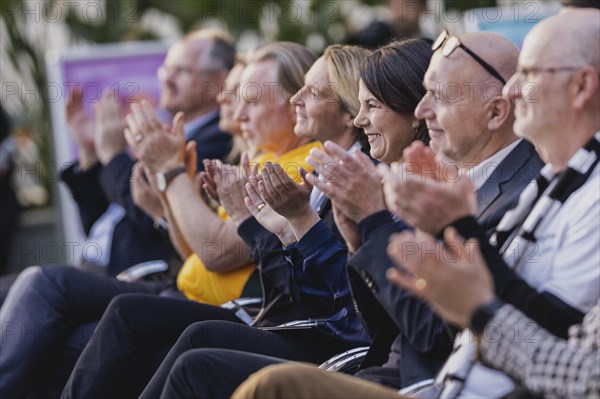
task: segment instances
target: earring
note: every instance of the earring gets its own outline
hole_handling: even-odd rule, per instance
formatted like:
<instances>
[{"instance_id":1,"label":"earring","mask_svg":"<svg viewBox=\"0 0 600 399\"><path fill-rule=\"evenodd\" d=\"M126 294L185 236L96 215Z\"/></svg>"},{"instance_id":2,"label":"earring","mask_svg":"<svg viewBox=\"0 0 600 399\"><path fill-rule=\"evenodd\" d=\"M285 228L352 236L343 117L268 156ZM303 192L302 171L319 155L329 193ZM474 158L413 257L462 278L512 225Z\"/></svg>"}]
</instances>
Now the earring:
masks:
<instances>
[{"instance_id":1,"label":"earring","mask_svg":"<svg viewBox=\"0 0 600 399\"><path fill-rule=\"evenodd\" d=\"M418 130L420 125L420 121L418 119L414 119L416 120L413 120L412 127L413 128L416 135L418 134Z\"/></svg>"}]
</instances>

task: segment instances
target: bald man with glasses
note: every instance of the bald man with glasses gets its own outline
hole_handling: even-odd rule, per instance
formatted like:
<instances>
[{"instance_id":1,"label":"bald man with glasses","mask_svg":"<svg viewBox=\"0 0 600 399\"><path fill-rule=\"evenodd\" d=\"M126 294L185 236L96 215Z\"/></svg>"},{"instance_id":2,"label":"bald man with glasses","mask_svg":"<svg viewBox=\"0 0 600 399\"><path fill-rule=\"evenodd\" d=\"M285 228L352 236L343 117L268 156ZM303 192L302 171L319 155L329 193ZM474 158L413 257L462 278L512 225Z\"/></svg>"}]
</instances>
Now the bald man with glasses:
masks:
<instances>
[{"instance_id":1,"label":"bald man with glasses","mask_svg":"<svg viewBox=\"0 0 600 399\"><path fill-rule=\"evenodd\" d=\"M522 193L517 207L506 213L491 241L497 248L488 246L483 232L468 215L473 212L455 204L468 193L457 194L437 184L438 204L448 203L450 222L468 239L464 226L470 222L494 279L495 294L499 299L516 307L531 319L507 325L499 331L502 304L495 301L485 303L470 313L470 325L480 336L489 322L495 323L470 356L474 363L478 349L484 348L480 354L496 368L502 369L536 393L553 397L598 397L597 372L597 321L586 320L590 333L586 338L592 345L577 343L577 329L570 329L572 347L564 349L564 341L551 346L540 326L560 337L566 337L569 326L582 321L583 313L590 310L598 299L600 223L600 120L597 113L600 108L600 52L596 43L600 32L600 15L597 10L566 11L542 22L526 37L517 70L505 87L504 94L516 103L514 130L522 137L532 141L547 162L541 173ZM285 365L262 370L236 391L234 398L279 397L398 398L397 392L341 375L329 375L307 366ZM449 397L500 397L511 390L512 385L508 375L489 369L478 362L464 370L459 382L452 374L446 374L458 389ZM429 283L419 274L411 290L425 290ZM595 357L595 368L591 370L583 355ZM459 350L449 359L449 363L463 352ZM533 94L527 87L537 88ZM516 348L503 346L510 345L510 339Z\"/></svg>"},{"instance_id":2,"label":"bald man with glasses","mask_svg":"<svg viewBox=\"0 0 600 399\"><path fill-rule=\"evenodd\" d=\"M518 49L506 39L491 33L468 34L457 38L444 31L433 47L434 53L424 79L425 95L415 110L416 117L425 120L431 140L430 145L439 155L469 178L470 184L477 192L475 200L477 221L491 234L502 217L514 204L527 183L538 173L542 165L532 145L518 138L513 131L513 107L511 101L501 94L503 85L516 70ZM320 373L311 369L282 366L277 376L284 374L290 378L279 383L266 372L258 374L249 385L249 389L241 391L240 397L326 397L351 398L366 397L370 385L367 380L398 389L433 377L451 352L454 329L436 316L432 310L409 292L392 286L385 276L387 268L392 264L385 254L391 232L382 225L381 233L366 242L349 261L350 277L355 302L368 326L367 331L374 333L373 343L364 363L370 365L355 375L360 379L329 373ZM448 222L433 207L427 218L427 230L434 234L441 232ZM396 214L410 225L410 211L401 214L394 208ZM372 393L370 397L386 397L382 388ZM294 382L303 380L311 382L298 385ZM370 279L370 283L361 283L361 279Z\"/></svg>"}]
</instances>

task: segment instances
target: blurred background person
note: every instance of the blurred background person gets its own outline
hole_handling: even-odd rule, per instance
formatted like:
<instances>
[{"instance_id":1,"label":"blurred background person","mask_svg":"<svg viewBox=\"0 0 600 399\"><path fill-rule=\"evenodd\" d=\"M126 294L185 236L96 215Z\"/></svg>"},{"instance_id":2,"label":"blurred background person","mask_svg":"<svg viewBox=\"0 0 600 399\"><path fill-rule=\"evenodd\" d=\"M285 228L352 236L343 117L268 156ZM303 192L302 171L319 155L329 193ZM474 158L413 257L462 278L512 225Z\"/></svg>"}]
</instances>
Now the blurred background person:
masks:
<instances>
[{"instance_id":1,"label":"blurred background person","mask_svg":"<svg viewBox=\"0 0 600 399\"><path fill-rule=\"evenodd\" d=\"M418 37L425 37L421 29L421 24L427 5L427 0L387 0L387 9L386 15L389 17L385 19L377 19L364 28L356 32L350 33L346 43L356 45L371 49L376 49L394 40Z\"/></svg>"}]
</instances>

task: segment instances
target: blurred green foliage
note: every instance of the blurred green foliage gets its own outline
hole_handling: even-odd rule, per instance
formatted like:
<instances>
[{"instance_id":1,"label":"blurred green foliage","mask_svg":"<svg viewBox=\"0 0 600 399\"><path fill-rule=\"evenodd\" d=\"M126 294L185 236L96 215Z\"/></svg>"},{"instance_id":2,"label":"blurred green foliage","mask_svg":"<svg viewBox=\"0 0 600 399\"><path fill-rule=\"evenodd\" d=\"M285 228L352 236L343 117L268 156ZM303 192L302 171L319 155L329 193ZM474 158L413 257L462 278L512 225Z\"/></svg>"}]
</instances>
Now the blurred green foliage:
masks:
<instances>
[{"instance_id":1,"label":"blurred green foliage","mask_svg":"<svg viewBox=\"0 0 600 399\"><path fill-rule=\"evenodd\" d=\"M210 20L215 20L224 26L237 38L246 32L254 32L255 36L267 40L286 40L307 44L317 51L332 43L343 41L348 33L346 27L347 9L341 0L123 0L107 0L94 3L103 6L103 18L82 19L82 13L72 12L66 13L62 19L69 35L70 44L118 42L128 40L141 40L158 39L153 30L144 28L141 20L149 12L159 12L173 17L182 33L187 32ZM2 40L8 60L0 59L0 79L5 80L3 63L9 62L13 70L22 76L24 81L32 83L40 95L41 101L18 104L19 111L31 124L35 133L34 138L41 150L44 160L50 160L50 120L46 86L45 53L47 46L45 42L31 39L29 22L22 16L22 9L31 10L33 2L22 0L0 0L0 15L6 34ZM494 0L445 0L446 8L463 10L470 8L496 5ZM64 9L66 2L59 0L40 0L41 7L48 8L52 5ZM385 5L386 0L361 0L362 5ZM39 26L41 30L49 30L49 26ZM42 17L41 24L50 25ZM83 1L78 4L93 3Z\"/></svg>"}]
</instances>

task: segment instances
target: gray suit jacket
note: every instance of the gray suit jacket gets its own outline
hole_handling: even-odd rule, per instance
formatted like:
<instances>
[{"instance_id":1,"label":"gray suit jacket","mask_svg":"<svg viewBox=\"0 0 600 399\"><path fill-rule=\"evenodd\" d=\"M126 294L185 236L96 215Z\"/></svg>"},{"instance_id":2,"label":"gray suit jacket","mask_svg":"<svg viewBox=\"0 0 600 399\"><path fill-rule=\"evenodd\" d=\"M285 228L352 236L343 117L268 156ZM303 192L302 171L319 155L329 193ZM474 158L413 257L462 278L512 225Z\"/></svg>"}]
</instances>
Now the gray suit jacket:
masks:
<instances>
[{"instance_id":1,"label":"gray suit jacket","mask_svg":"<svg viewBox=\"0 0 600 399\"><path fill-rule=\"evenodd\" d=\"M476 218L479 224L485 227L487 235L490 236L505 213L516 204L521 193L524 189L538 174L544 164L538 155L533 145L523 139L500 164L489 177L477 193L478 211Z\"/></svg>"}]
</instances>

